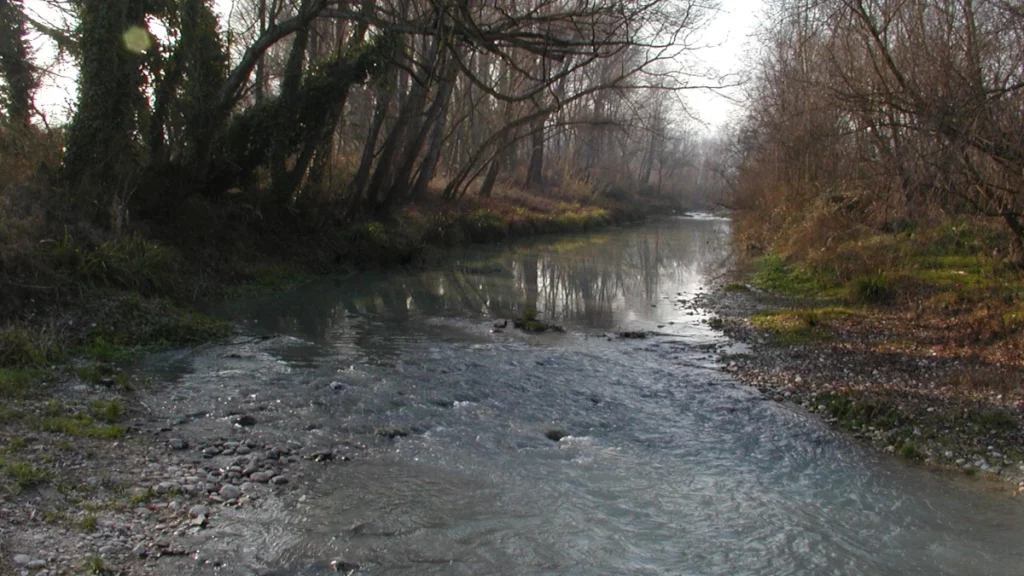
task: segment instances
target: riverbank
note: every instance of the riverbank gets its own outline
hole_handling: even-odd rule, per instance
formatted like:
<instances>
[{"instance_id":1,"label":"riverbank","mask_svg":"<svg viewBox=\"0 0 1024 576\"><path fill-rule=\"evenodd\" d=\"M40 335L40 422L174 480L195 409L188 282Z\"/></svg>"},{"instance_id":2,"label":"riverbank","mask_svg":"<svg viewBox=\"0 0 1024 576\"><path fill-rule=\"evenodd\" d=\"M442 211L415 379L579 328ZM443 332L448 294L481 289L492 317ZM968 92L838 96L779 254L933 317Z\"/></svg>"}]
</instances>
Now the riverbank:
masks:
<instances>
[{"instance_id":1,"label":"riverbank","mask_svg":"<svg viewBox=\"0 0 1024 576\"><path fill-rule=\"evenodd\" d=\"M918 269L910 259L901 270L875 274L873 283L863 277L847 282L826 282L801 262L772 256L748 259L728 284L702 302L719 316L715 324L727 334L750 345L750 353L722 358L730 372L775 400L802 407L875 448L930 467L1005 481L1019 494L1024 494L1024 380L1016 299L1022 287L1019 273L990 256L930 255Z\"/></svg>"}]
</instances>

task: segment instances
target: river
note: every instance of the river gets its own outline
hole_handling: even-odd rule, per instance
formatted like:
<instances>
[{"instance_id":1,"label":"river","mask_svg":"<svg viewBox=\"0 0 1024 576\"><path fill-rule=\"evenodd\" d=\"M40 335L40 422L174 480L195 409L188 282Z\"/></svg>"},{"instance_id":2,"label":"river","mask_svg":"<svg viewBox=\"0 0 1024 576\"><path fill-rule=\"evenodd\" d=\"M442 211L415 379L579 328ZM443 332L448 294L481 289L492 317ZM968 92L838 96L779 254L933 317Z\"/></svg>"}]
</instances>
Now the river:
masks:
<instances>
[{"instance_id":1,"label":"river","mask_svg":"<svg viewBox=\"0 0 1024 576\"><path fill-rule=\"evenodd\" d=\"M221 574L322 574L332 558L359 564L359 574L508 574L653 574L1024 575L1024 505L1001 492L872 452L798 409L770 401L721 370L720 355L744 350L707 326L707 313L692 304L728 263L730 222L712 217L669 218L634 228L454 251L438 268L422 271L381 271L319 281L288 293L218 305L216 312L237 322L248 335L230 343L152 356L140 369L162 382L148 402L195 433L235 434L224 415L243 409L258 414L254 435L326 449L351 449L353 460L314 468L279 499L228 516L196 545L225 562ZM528 334L492 326L527 309L566 328L566 333ZM622 329L654 332L645 340L615 337Z\"/></svg>"}]
</instances>

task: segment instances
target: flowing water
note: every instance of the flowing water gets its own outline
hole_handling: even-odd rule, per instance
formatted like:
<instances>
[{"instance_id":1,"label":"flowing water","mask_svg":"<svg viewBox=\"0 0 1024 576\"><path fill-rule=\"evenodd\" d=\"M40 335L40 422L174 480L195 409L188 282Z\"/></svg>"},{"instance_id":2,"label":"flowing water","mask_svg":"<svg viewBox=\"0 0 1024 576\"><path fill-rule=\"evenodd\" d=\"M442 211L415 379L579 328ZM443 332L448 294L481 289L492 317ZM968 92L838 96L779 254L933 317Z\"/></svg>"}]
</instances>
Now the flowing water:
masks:
<instances>
[{"instance_id":1,"label":"flowing water","mask_svg":"<svg viewBox=\"0 0 1024 576\"><path fill-rule=\"evenodd\" d=\"M354 460L318 468L281 501L218 520L220 527L202 547L225 560L224 573L320 574L332 558L360 564L360 574L651 574L1024 575L1024 507L1008 496L870 452L797 409L768 401L721 370L719 356L743 349L707 327L706 313L689 304L723 268L729 254L729 221L712 218L679 218L595 235L556 238L455 252L444 265L429 271L384 271L322 281L283 295L228 304L218 310L261 337L150 358L143 369L171 384L151 398L161 411L180 417L182 426L228 434L230 409L257 410L259 435L326 449L353 449ZM496 320L522 315L525 309L564 326L567 332L533 335L491 328ZM611 337L621 329L656 332L645 340ZM568 435L556 442L545 436L554 429ZM409 433L389 439L381 430Z\"/></svg>"}]
</instances>

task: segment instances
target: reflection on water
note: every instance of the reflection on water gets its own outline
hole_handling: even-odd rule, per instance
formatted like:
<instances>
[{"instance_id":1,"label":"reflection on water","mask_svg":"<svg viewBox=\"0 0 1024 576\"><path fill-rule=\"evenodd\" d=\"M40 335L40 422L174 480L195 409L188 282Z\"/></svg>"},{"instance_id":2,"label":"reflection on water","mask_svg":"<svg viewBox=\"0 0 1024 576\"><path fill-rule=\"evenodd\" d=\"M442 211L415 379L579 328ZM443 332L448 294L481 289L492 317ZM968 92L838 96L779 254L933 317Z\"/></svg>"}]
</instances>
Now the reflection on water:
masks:
<instances>
[{"instance_id":1,"label":"reflection on water","mask_svg":"<svg viewBox=\"0 0 1024 576\"><path fill-rule=\"evenodd\" d=\"M294 335L322 343L331 339L331 334L358 332L372 338L374 320L400 321L412 318L447 316L491 316L497 318L518 317L533 309L543 318L575 328L608 330L628 327L640 321L672 321L679 316L673 307L677 300L691 298L723 264L729 253L729 221L718 219L690 220L684 228L677 220L667 220L641 228L613 231L592 235L538 240L506 246L475 247L457 252L442 266L428 271L391 271L363 274L313 284L289 294L232 304L226 313L243 318L254 328ZM664 294L669 286L673 294Z\"/></svg>"}]
</instances>

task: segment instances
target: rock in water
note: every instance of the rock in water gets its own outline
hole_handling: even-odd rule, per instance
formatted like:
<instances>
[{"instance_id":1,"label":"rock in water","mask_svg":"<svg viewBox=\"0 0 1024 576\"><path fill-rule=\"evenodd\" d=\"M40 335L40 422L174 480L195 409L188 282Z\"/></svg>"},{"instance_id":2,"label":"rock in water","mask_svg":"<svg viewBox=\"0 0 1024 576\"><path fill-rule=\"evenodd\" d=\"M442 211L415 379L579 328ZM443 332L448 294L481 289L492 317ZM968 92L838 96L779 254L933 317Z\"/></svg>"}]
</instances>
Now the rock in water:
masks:
<instances>
[{"instance_id":1,"label":"rock in water","mask_svg":"<svg viewBox=\"0 0 1024 576\"><path fill-rule=\"evenodd\" d=\"M254 426L257 422L253 416L249 415L243 415L237 417L233 419L233 423L238 426L245 427L249 427Z\"/></svg>"},{"instance_id":2,"label":"rock in water","mask_svg":"<svg viewBox=\"0 0 1024 576\"><path fill-rule=\"evenodd\" d=\"M557 442L570 435L561 430L554 429L546 431L545 435L547 438L555 442Z\"/></svg>"},{"instance_id":3,"label":"rock in water","mask_svg":"<svg viewBox=\"0 0 1024 576\"><path fill-rule=\"evenodd\" d=\"M359 564L347 562L342 560L335 560L330 563L330 566L333 570L347 574L350 574L356 571L360 568Z\"/></svg>"},{"instance_id":4,"label":"rock in water","mask_svg":"<svg viewBox=\"0 0 1024 576\"><path fill-rule=\"evenodd\" d=\"M393 440L402 437L406 437L410 434L407 431L399 429L379 429L377 432L378 435Z\"/></svg>"}]
</instances>

